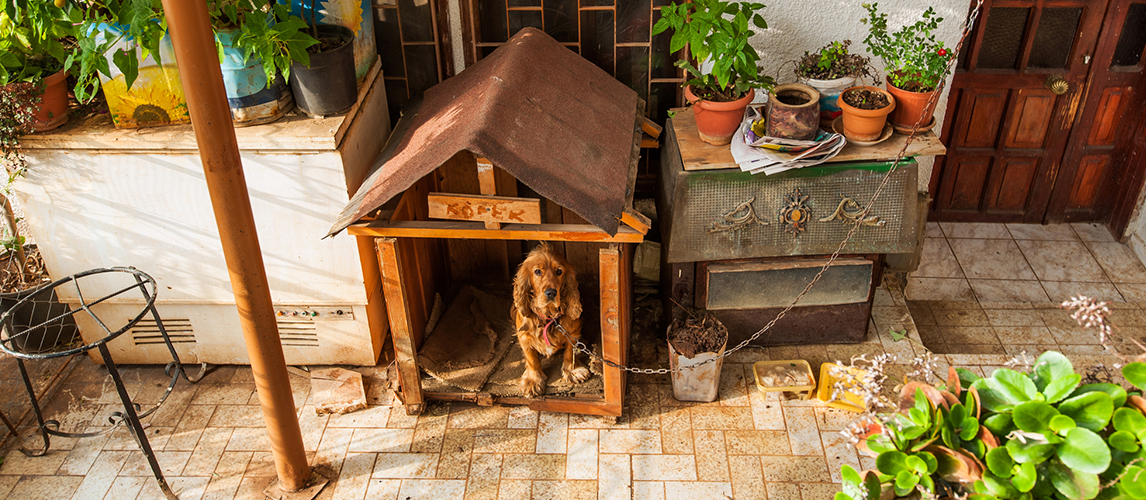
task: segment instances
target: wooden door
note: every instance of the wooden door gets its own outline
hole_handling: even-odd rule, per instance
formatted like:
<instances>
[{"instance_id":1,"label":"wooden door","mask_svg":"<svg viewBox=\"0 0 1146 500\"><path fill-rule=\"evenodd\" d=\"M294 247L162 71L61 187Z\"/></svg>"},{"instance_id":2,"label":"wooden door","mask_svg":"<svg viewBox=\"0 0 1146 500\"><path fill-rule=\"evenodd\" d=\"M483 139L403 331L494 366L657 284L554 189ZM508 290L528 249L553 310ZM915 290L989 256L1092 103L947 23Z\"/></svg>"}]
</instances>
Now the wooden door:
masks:
<instances>
[{"instance_id":1,"label":"wooden door","mask_svg":"<svg viewBox=\"0 0 1146 500\"><path fill-rule=\"evenodd\" d=\"M1135 205L1142 186L1143 163L1130 161L1135 136L1146 107L1146 76L1143 72L1143 50L1146 45L1146 0L1111 0L1093 59L1081 108L1070 136L1046 216L1047 221L1085 221L1100 220L1112 222L1111 226L1119 235L1124 230L1126 221L1108 215L1125 214L1126 218Z\"/></svg>"},{"instance_id":2,"label":"wooden door","mask_svg":"<svg viewBox=\"0 0 1146 500\"><path fill-rule=\"evenodd\" d=\"M1093 69L1099 66L1096 50L1109 4L1122 5L1132 0L985 0L980 20L965 47L952 89L942 134L949 153L937 161L930 185L934 197L931 220L962 221L1039 222L1065 219L1067 207L1079 205L1071 211L1072 221L1098 217L1102 212L1102 190L1119 183L1097 183L1094 177L1116 169L1109 156L1100 161L1092 149L1070 148L1087 127L1077 127L1083 117L1094 117L1096 99L1088 98L1088 82L1094 80ZM1095 147L1113 149L1107 144L1117 132L1103 127L1093 128L1100 137ZM1067 86L1060 96L1049 88L1056 78ZM1106 99L1125 110L1131 99ZM1087 167L1078 165L1082 158L1090 162ZM1075 180L1087 185L1075 188ZM1109 33L1113 23L1105 23Z\"/></svg>"}]
</instances>

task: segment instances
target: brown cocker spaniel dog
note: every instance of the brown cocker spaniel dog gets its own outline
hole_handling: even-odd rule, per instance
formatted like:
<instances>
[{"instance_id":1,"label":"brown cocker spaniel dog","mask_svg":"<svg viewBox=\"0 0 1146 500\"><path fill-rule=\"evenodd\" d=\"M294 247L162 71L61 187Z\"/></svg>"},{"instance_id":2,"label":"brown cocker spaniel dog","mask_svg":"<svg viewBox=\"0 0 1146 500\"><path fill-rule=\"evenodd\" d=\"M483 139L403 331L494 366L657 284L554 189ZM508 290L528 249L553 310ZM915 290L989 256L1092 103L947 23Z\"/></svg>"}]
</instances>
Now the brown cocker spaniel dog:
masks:
<instances>
[{"instance_id":1,"label":"brown cocker spaniel dog","mask_svg":"<svg viewBox=\"0 0 1146 500\"><path fill-rule=\"evenodd\" d=\"M592 376L585 366L578 366L573 344L580 339L582 307L575 273L569 262L545 242L530 252L517 271L514 282L512 315L515 321L517 339L523 351L526 367L520 382L525 395L531 397L543 394L547 376L542 371L539 355L549 356L564 348L562 371L563 378L575 384L583 382Z\"/></svg>"}]
</instances>

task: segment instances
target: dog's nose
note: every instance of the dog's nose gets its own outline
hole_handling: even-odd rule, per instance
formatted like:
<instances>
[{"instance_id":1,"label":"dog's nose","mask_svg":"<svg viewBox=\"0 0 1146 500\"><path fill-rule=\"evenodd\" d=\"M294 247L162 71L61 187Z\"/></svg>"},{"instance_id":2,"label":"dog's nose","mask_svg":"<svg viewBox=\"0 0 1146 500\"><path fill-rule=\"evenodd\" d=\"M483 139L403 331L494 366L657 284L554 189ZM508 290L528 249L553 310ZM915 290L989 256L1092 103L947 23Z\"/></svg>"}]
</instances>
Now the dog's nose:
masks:
<instances>
[{"instance_id":1,"label":"dog's nose","mask_svg":"<svg viewBox=\"0 0 1146 500\"><path fill-rule=\"evenodd\" d=\"M553 288L552 288L544 290L544 294L547 298L551 300L555 298L557 294L557 290Z\"/></svg>"}]
</instances>

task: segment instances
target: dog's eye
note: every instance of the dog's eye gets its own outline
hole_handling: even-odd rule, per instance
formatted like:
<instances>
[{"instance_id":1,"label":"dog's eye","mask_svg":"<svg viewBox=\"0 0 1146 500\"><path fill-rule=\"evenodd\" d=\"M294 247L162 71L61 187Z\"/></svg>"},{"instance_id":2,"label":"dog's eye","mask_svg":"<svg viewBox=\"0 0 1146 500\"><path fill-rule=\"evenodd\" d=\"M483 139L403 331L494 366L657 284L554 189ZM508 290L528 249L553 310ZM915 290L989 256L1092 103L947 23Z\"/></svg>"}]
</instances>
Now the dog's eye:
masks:
<instances>
[{"instance_id":1,"label":"dog's eye","mask_svg":"<svg viewBox=\"0 0 1146 500\"><path fill-rule=\"evenodd\" d=\"M542 275L542 271L539 269L535 269L534 272L535 275L540 276Z\"/></svg>"},{"instance_id":2,"label":"dog's eye","mask_svg":"<svg viewBox=\"0 0 1146 500\"><path fill-rule=\"evenodd\" d=\"M555 273L557 276L561 276L563 272L563 270L559 268L555 270Z\"/></svg>"}]
</instances>

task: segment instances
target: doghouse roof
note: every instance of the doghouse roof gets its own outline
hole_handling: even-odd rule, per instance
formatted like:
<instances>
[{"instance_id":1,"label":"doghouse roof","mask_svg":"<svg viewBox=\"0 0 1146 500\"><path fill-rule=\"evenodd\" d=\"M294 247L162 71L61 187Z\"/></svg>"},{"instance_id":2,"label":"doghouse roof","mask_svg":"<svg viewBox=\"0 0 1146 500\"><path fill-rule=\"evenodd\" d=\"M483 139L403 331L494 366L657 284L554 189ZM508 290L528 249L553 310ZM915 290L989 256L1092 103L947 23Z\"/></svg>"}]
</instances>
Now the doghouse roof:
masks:
<instances>
[{"instance_id":1,"label":"doghouse roof","mask_svg":"<svg viewBox=\"0 0 1146 500\"><path fill-rule=\"evenodd\" d=\"M633 90L541 31L527 27L475 65L427 90L420 107L403 117L400 123L373 167L373 171L336 221L329 234L335 234L400 194L463 149L486 158L541 195L569 209L613 236L627 199L629 165L639 154L640 127L643 103Z\"/></svg>"}]
</instances>

